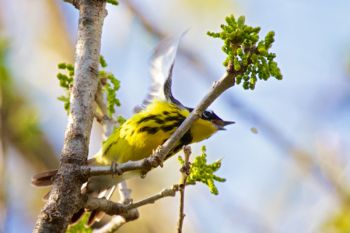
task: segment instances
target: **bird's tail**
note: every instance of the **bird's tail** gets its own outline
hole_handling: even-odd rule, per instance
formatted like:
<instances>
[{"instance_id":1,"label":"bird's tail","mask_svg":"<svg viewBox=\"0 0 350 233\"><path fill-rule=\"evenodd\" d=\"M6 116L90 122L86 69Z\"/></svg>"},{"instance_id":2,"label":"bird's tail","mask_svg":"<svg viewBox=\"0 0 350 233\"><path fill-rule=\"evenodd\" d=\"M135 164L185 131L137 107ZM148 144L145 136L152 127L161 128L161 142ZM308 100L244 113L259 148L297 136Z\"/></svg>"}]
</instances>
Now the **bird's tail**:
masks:
<instances>
[{"instance_id":1,"label":"bird's tail","mask_svg":"<svg viewBox=\"0 0 350 233\"><path fill-rule=\"evenodd\" d=\"M58 171L58 169L54 169L46 171L34 175L32 178L31 182L33 186L40 187L50 186L53 184L54 178ZM96 163L96 159L94 158L88 160L88 164L91 165L97 165Z\"/></svg>"},{"instance_id":2,"label":"bird's tail","mask_svg":"<svg viewBox=\"0 0 350 233\"><path fill-rule=\"evenodd\" d=\"M33 176L31 182L34 186L41 187L48 186L52 185L54 177L57 173L58 170L56 169L52 169L54 170L50 170L39 173Z\"/></svg>"}]
</instances>

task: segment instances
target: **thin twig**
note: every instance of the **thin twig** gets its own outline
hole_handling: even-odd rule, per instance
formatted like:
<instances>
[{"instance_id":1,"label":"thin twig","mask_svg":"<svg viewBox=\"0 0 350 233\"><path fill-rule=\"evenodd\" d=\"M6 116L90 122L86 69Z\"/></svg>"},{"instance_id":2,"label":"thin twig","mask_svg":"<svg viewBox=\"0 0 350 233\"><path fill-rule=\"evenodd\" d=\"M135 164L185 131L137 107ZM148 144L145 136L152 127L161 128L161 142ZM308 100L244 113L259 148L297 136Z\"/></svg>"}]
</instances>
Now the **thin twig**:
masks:
<instances>
[{"instance_id":1,"label":"thin twig","mask_svg":"<svg viewBox=\"0 0 350 233\"><path fill-rule=\"evenodd\" d=\"M115 232L121 227L128 222L133 221L139 218L139 213L137 209L133 209L128 210L124 213L120 213L119 215L113 216L111 220L108 221L104 226L99 229L94 231L94 233L110 233ZM132 202L131 195L131 191L127 186L126 181L121 181L123 182L118 183L118 188L120 196L120 198L119 202L125 205L129 204Z\"/></svg>"},{"instance_id":2,"label":"thin twig","mask_svg":"<svg viewBox=\"0 0 350 233\"><path fill-rule=\"evenodd\" d=\"M131 203L127 208L127 209L131 209L140 207L148 204L152 204L156 202L156 201L165 197L171 197L175 196L176 192L179 191L179 185L175 185L171 188L165 189L159 193L144 199L140 201L135 203Z\"/></svg>"},{"instance_id":3,"label":"thin twig","mask_svg":"<svg viewBox=\"0 0 350 233\"><path fill-rule=\"evenodd\" d=\"M176 192L180 190L179 185L174 185L172 188L166 189L157 194L153 195L138 202L134 203L125 204L117 203L108 200L104 198L100 198L88 197L88 200L86 201L85 208L89 209L90 210L99 210L104 212L110 215L122 215L126 213L130 210L135 209L142 206L155 203L158 200L166 197L175 196Z\"/></svg>"},{"instance_id":4,"label":"thin twig","mask_svg":"<svg viewBox=\"0 0 350 233\"><path fill-rule=\"evenodd\" d=\"M115 232L122 226L127 222L125 218L123 216L119 215L115 216L113 216L113 218L106 224L102 227L93 231L93 233L113 233Z\"/></svg>"},{"instance_id":5,"label":"thin twig","mask_svg":"<svg viewBox=\"0 0 350 233\"><path fill-rule=\"evenodd\" d=\"M123 181L119 183L118 182L118 187L120 199L121 204L122 203L130 203L132 201L131 196L131 189L128 188L126 183L127 182Z\"/></svg>"},{"instance_id":6,"label":"thin twig","mask_svg":"<svg viewBox=\"0 0 350 233\"><path fill-rule=\"evenodd\" d=\"M178 233L182 233L183 222L185 217L184 210L185 186L186 187L187 178L190 172L190 165L189 158L191 154L191 148L190 146L186 146L183 148L184 154L184 163L182 169L181 167L182 178L180 186L180 196L179 215L178 220L177 231Z\"/></svg>"}]
</instances>

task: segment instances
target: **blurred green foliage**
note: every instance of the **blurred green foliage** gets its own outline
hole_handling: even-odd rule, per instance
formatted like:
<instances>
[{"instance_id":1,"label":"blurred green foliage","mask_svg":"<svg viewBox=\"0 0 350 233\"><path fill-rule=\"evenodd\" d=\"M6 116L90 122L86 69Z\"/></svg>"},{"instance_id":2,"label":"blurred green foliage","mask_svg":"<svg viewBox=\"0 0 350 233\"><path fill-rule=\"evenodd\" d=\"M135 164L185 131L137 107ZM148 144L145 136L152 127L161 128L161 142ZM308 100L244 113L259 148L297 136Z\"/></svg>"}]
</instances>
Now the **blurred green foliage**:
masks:
<instances>
[{"instance_id":1,"label":"blurred green foliage","mask_svg":"<svg viewBox=\"0 0 350 233\"><path fill-rule=\"evenodd\" d=\"M7 43L3 40L0 40L0 91L1 99L0 103L1 125L1 139L5 148L9 143L16 148L27 162L35 167L46 168L52 168L57 166L57 159L51 145L40 128L38 115L36 109L31 105L26 97L16 88L6 64Z\"/></svg>"}]
</instances>

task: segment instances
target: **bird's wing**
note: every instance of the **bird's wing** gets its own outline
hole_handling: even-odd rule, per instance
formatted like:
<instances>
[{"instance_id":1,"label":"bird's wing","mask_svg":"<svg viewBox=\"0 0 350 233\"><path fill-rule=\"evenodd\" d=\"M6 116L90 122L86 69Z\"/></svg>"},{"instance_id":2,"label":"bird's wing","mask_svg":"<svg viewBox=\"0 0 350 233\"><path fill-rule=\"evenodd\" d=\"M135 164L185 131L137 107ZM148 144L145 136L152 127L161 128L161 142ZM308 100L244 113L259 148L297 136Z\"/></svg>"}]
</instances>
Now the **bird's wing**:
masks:
<instances>
[{"instance_id":1,"label":"bird's wing","mask_svg":"<svg viewBox=\"0 0 350 233\"><path fill-rule=\"evenodd\" d=\"M153 99L157 99L166 100L174 103L178 105L183 106L178 100L173 97L171 89L172 81L172 73L179 44L180 41L186 32L182 32L178 37L172 37L162 40L159 44L155 49L153 54L151 58L151 67L150 72L152 80L151 86L149 92L141 105L135 108L135 112L138 112L145 108Z\"/></svg>"}]
</instances>

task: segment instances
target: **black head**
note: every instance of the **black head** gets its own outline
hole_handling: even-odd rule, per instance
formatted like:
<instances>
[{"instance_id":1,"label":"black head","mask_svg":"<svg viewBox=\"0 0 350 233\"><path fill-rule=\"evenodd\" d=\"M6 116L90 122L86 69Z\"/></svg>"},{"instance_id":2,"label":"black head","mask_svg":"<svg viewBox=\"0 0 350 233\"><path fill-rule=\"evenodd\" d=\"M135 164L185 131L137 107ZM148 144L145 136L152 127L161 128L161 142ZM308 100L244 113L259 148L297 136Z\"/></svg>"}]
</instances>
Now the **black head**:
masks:
<instances>
[{"instance_id":1,"label":"black head","mask_svg":"<svg viewBox=\"0 0 350 233\"><path fill-rule=\"evenodd\" d=\"M233 121L225 121L223 120L212 111L211 110L207 110L203 112L201 116L201 119L206 120L211 122L216 126L218 130L225 130L225 128L224 127L228 125L236 123ZM191 113L193 110L193 108L187 108Z\"/></svg>"}]
</instances>

